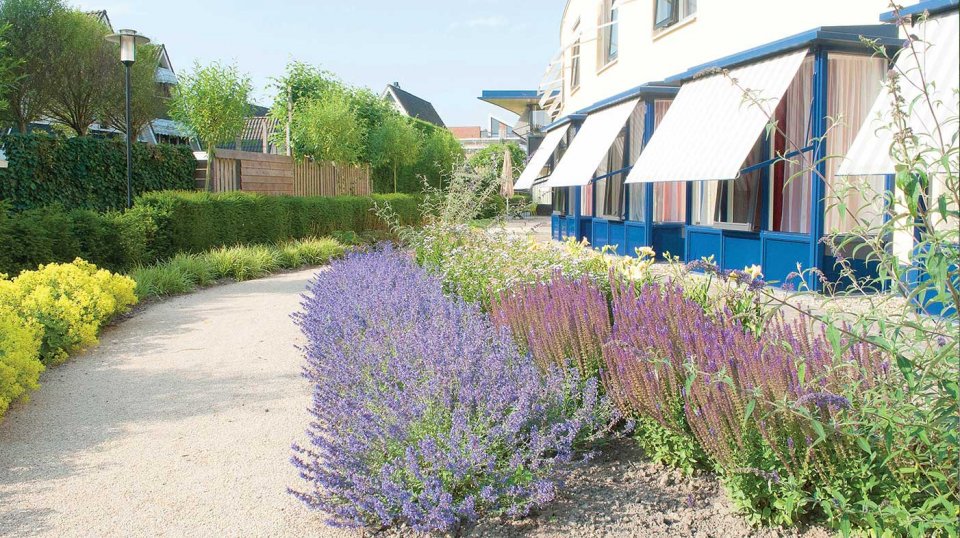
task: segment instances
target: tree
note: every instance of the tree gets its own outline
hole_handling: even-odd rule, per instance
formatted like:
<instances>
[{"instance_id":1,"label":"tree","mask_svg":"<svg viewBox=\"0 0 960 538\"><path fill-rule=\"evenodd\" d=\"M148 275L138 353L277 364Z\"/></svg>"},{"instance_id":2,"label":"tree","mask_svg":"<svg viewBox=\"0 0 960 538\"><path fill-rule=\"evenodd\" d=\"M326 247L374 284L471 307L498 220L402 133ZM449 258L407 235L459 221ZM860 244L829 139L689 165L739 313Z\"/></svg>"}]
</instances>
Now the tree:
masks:
<instances>
[{"instance_id":1,"label":"tree","mask_svg":"<svg viewBox=\"0 0 960 538\"><path fill-rule=\"evenodd\" d=\"M53 16L62 21L56 24L61 34L59 46L53 54L53 60L49 67L50 73L49 101L46 112L54 120L68 127L79 136L86 135L90 125L99 119L109 98L108 81L115 77L119 55L114 46L104 39L111 32L105 24L86 13L75 11L65 11Z\"/></svg>"},{"instance_id":2,"label":"tree","mask_svg":"<svg viewBox=\"0 0 960 538\"><path fill-rule=\"evenodd\" d=\"M125 91L125 82L124 65L119 62L119 51L116 45L112 46L115 64L113 72L106 81L106 93L102 109L102 115L104 123L123 133L133 141L147 126L151 121L164 115L164 101L158 94L156 72L159 64L160 48L156 45L148 45L137 46L136 61L131 67L131 132L126 134Z\"/></svg>"},{"instance_id":3,"label":"tree","mask_svg":"<svg viewBox=\"0 0 960 538\"><path fill-rule=\"evenodd\" d=\"M235 65L226 66L216 62L206 66L195 63L192 72L180 77L178 91L172 99L170 105L172 118L187 126L204 146L208 154L206 187L210 186L210 169L216 146L234 140L242 130L249 111L248 99L252 86L249 76L241 73Z\"/></svg>"},{"instance_id":4,"label":"tree","mask_svg":"<svg viewBox=\"0 0 960 538\"><path fill-rule=\"evenodd\" d=\"M348 95L342 92L328 92L325 97L302 100L298 103L294 112L291 130L298 151L317 160L344 163L354 163L359 161L363 150L363 127L352 107Z\"/></svg>"},{"instance_id":5,"label":"tree","mask_svg":"<svg viewBox=\"0 0 960 538\"><path fill-rule=\"evenodd\" d=\"M7 53L10 44L3 38L9 29L9 25L4 25L0 27L0 112L10 107L5 98L14 81L13 75L14 70L19 62L15 59L10 57Z\"/></svg>"},{"instance_id":6,"label":"tree","mask_svg":"<svg viewBox=\"0 0 960 538\"><path fill-rule=\"evenodd\" d=\"M270 116L278 120L282 130L274 134L274 142L286 144L286 130L291 129L290 152L302 154L305 152L297 146L297 140L293 138L291 120L294 110L301 101L322 99L329 90L344 88L343 84L330 72L302 62L292 62L287 64L284 76L274 79L275 97L270 112Z\"/></svg>"},{"instance_id":7,"label":"tree","mask_svg":"<svg viewBox=\"0 0 960 538\"><path fill-rule=\"evenodd\" d=\"M409 120L397 114L385 116L383 123L370 134L371 162L374 166L387 166L392 169L394 188L394 192L397 192L397 167L412 165L417 162L420 152L420 136Z\"/></svg>"},{"instance_id":8,"label":"tree","mask_svg":"<svg viewBox=\"0 0 960 538\"><path fill-rule=\"evenodd\" d=\"M490 145L476 152L469 160L470 166L476 170L483 168L488 168L493 170L493 176L498 178L502 177L504 156L507 149L511 152L511 157L513 168L513 177L518 177L522 171L526 159L526 155L520 146L514 142L500 143Z\"/></svg>"},{"instance_id":9,"label":"tree","mask_svg":"<svg viewBox=\"0 0 960 538\"><path fill-rule=\"evenodd\" d=\"M443 178L451 175L454 170L462 161L465 156L461 145L451 132L445 129L435 128L425 134L423 138L421 154L416 167L418 171L430 180L435 178L439 184L435 186L442 189L443 183Z\"/></svg>"},{"instance_id":10,"label":"tree","mask_svg":"<svg viewBox=\"0 0 960 538\"><path fill-rule=\"evenodd\" d=\"M8 44L3 54L10 60L11 72L4 98L7 105L0 112L0 116L7 123L12 124L21 132L26 132L30 123L40 118L46 110L50 94L53 62L61 37L57 25L63 21L58 15L67 10L62 0L2 0L0 4L0 26L9 26L3 36Z\"/></svg>"}]
</instances>

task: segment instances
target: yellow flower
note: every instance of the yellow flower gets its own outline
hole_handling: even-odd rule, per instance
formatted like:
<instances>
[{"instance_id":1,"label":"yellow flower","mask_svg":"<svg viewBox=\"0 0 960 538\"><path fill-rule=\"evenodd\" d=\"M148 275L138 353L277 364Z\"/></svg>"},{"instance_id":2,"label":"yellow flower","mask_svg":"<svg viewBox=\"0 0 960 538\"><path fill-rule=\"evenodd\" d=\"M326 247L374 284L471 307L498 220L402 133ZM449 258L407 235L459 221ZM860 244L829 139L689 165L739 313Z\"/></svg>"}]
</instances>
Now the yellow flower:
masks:
<instances>
[{"instance_id":1,"label":"yellow flower","mask_svg":"<svg viewBox=\"0 0 960 538\"><path fill-rule=\"evenodd\" d=\"M640 247L636 249L637 255L642 258L654 258L656 254L653 248L647 246L643 246L645 247Z\"/></svg>"},{"instance_id":2,"label":"yellow flower","mask_svg":"<svg viewBox=\"0 0 960 538\"><path fill-rule=\"evenodd\" d=\"M744 272L748 274L751 278L755 280L763 276L762 269L760 265L754 264L755 265L748 266L744 268Z\"/></svg>"}]
</instances>

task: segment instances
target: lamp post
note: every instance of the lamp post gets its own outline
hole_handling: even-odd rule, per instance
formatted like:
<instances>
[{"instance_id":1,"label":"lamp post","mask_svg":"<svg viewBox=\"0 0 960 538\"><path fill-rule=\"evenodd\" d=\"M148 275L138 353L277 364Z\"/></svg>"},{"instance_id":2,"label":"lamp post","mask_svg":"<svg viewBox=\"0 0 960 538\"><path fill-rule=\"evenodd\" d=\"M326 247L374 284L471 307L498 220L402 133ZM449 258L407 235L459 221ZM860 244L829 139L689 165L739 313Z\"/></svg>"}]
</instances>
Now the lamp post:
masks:
<instances>
[{"instance_id":1,"label":"lamp post","mask_svg":"<svg viewBox=\"0 0 960 538\"><path fill-rule=\"evenodd\" d=\"M113 43L118 43L120 47L120 61L125 65L125 92L126 142L127 188L127 208L132 207L132 158L131 93L131 67L136 59L136 47L151 42L148 38L139 34L135 30L121 29L117 33L106 36L106 40Z\"/></svg>"}]
</instances>

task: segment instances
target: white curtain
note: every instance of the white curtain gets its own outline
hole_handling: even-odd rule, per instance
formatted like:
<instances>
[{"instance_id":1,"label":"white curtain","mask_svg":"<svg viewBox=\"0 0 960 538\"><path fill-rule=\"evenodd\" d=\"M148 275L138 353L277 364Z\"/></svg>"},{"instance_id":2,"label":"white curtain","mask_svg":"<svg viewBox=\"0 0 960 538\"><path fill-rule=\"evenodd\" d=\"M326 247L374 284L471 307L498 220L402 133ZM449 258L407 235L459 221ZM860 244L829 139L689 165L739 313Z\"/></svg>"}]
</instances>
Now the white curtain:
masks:
<instances>
[{"instance_id":1,"label":"white curtain","mask_svg":"<svg viewBox=\"0 0 960 538\"><path fill-rule=\"evenodd\" d=\"M605 189L596 191L603 194L602 216L614 219L622 218L623 181L626 174L620 173L609 177L605 180ZM625 131L621 131L614 141L607 155L607 174L624 168Z\"/></svg>"},{"instance_id":2,"label":"white curtain","mask_svg":"<svg viewBox=\"0 0 960 538\"><path fill-rule=\"evenodd\" d=\"M669 182L667 183L655 183L654 188L654 212L653 221L658 222L681 222L685 220L686 182ZM659 125L671 104L672 100L656 100L655 105L655 125Z\"/></svg>"},{"instance_id":3,"label":"white curtain","mask_svg":"<svg viewBox=\"0 0 960 538\"><path fill-rule=\"evenodd\" d=\"M830 54L828 61L828 93L827 114L836 122L827 133L826 152L828 156L826 163L825 222L825 231L837 233L849 232L860 224L870 226L880 224L883 208L884 176L855 176L837 177L835 173L860 128L864 123L872 105L880 91L887 70L886 59L838 54ZM842 211L838 204L842 201L846 206Z\"/></svg>"}]
</instances>

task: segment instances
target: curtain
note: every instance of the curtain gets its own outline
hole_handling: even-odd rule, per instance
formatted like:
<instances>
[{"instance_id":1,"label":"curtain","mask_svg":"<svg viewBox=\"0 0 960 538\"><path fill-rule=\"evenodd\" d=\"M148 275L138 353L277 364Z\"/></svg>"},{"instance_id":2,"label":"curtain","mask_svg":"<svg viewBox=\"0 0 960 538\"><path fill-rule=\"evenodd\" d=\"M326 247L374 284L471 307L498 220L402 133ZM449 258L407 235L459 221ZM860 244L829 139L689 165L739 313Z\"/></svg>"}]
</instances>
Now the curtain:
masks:
<instances>
[{"instance_id":1,"label":"curtain","mask_svg":"<svg viewBox=\"0 0 960 538\"><path fill-rule=\"evenodd\" d=\"M646 102L640 101L629 119L630 139L629 165L632 166L638 158L643 148L643 144L645 124ZM645 184L631 184L627 186L629 199L628 212L627 219L633 221L644 221Z\"/></svg>"},{"instance_id":2,"label":"curtain","mask_svg":"<svg viewBox=\"0 0 960 538\"><path fill-rule=\"evenodd\" d=\"M612 219L621 219L623 215L623 183L624 175L622 172L609 177L605 181L605 190L599 191L604 193L603 201L602 216ZM619 133L607 154L607 174L624 168L625 129Z\"/></svg>"},{"instance_id":3,"label":"curtain","mask_svg":"<svg viewBox=\"0 0 960 538\"><path fill-rule=\"evenodd\" d=\"M582 187L581 206L581 215L589 217L593 216L594 185L592 182Z\"/></svg>"},{"instance_id":4,"label":"curtain","mask_svg":"<svg viewBox=\"0 0 960 538\"><path fill-rule=\"evenodd\" d=\"M658 222L681 222L685 220L686 182L669 182L667 183L655 183L654 188L654 212L653 221ZM659 125L671 104L672 100L656 100L655 105L655 125Z\"/></svg>"},{"instance_id":5,"label":"curtain","mask_svg":"<svg viewBox=\"0 0 960 538\"><path fill-rule=\"evenodd\" d=\"M780 196L781 208L778 216L776 209L770 212L770 229L784 232L809 233L810 227L811 199L813 151L788 158L782 165L782 182L776 182L782 185L782 193L776 188L770 189L773 196ZM807 146L810 140L811 126L811 107L813 99L813 58L808 56L804 61L797 75L787 90L782 104L785 110L780 124L786 139L778 151L788 154ZM772 208L777 208L775 199Z\"/></svg>"},{"instance_id":6,"label":"curtain","mask_svg":"<svg viewBox=\"0 0 960 538\"><path fill-rule=\"evenodd\" d=\"M882 58L834 54L828 56L828 91L827 114L837 123L831 126L826 137L826 198L825 231L838 233L849 232L860 223L870 226L880 224L883 208L884 176L859 176L837 177L835 173L841 162L842 157L850 147L880 90L886 71L886 61ZM842 201L847 206L843 212L837 204Z\"/></svg>"}]
</instances>

